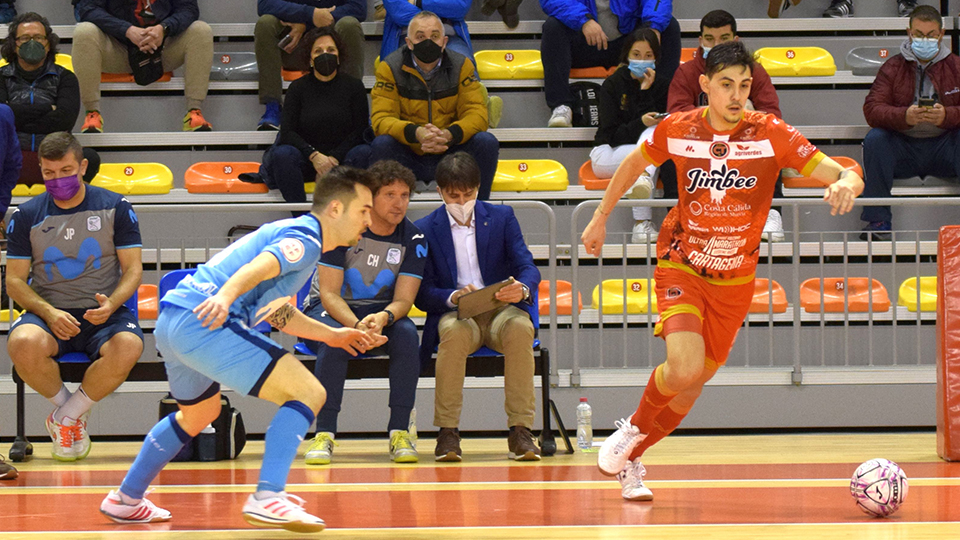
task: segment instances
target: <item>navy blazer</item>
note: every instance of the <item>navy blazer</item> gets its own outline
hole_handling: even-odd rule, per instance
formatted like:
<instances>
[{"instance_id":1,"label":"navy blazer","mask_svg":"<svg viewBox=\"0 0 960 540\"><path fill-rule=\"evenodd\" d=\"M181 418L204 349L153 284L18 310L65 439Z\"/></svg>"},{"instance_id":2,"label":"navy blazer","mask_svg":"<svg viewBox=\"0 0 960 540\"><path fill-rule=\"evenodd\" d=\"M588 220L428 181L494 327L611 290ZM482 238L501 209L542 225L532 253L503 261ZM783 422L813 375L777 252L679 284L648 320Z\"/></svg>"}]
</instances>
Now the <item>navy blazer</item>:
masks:
<instances>
[{"instance_id":1,"label":"navy blazer","mask_svg":"<svg viewBox=\"0 0 960 540\"><path fill-rule=\"evenodd\" d=\"M482 201L476 201L475 214L477 253L482 278L485 285L491 285L512 276L526 285L531 291L530 300L514 305L528 311L532 317L539 317L538 307L535 301L541 276L525 243L519 224L511 207L503 205L495 205ZM449 219L445 208L442 204L438 209L415 223L424 234L430 246L422 280L415 303L427 316L420 347L421 366L428 366L439 340L438 324L442 315L457 308L447 307L447 300L457 288L457 273L456 256Z\"/></svg>"}]
</instances>

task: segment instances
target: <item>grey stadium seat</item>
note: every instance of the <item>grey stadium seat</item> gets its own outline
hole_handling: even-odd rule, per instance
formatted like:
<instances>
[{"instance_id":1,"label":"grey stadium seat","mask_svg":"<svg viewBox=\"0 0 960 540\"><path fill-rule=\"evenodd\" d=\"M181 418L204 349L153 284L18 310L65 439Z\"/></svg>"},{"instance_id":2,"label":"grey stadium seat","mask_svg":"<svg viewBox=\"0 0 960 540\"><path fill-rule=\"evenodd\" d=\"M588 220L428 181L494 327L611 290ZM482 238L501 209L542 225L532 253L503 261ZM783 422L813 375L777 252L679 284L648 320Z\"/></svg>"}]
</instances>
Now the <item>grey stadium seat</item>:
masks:
<instances>
[{"instance_id":1,"label":"grey stadium seat","mask_svg":"<svg viewBox=\"0 0 960 540\"><path fill-rule=\"evenodd\" d=\"M875 76L878 72L881 66L889 57L899 53L899 50L895 48L873 47L858 47L851 50L847 55L845 60L847 68L851 70L853 75L868 76Z\"/></svg>"},{"instance_id":2,"label":"grey stadium seat","mask_svg":"<svg viewBox=\"0 0 960 540\"><path fill-rule=\"evenodd\" d=\"M211 80L249 81L258 79L258 71L255 53L251 52L215 52L210 77Z\"/></svg>"}]
</instances>

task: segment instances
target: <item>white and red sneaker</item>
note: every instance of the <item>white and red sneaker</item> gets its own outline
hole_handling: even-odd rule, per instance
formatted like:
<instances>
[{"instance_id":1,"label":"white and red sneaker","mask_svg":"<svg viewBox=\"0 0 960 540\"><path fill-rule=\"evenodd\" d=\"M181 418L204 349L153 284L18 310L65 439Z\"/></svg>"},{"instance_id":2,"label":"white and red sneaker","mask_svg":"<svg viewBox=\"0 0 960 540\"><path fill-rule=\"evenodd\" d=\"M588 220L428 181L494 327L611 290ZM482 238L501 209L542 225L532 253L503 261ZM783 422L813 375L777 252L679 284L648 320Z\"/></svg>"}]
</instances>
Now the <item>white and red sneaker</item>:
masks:
<instances>
[{"instance_id":1,"label":"white and red sneaker","mask_svg":"<svg viewBox=\"0 0 960 540\"><path fill-rule=\"evenodd\" d=\"M282 528L289 531L301 533L321 532L325 527L325 522L321 519L308 513L303 509L304 499L285 492L281 492L274 496L258 500L252 493L243 506L243 516L246 521L255 527L268 528Z\"/></svg>"},{"instance_id":2,"label":"white and red sneaker","mask_svg":"<svg viewBox=\"0 0 960 540\"><path fill-rule=\"evenodd\" d=\"M601 472L608 476L616 476L622 471L629 460L629 456L637 445L645 439L646 435L641 433L637 427L631 423L629 419L622 419L614 423L618 429L603 442L598 453L598 466Z\"/></svg>"},{"instance_id":3,"label":"white and red sneaker","mask_svg":"<svg viewBox=\"0 0 960 540\"><path fill-rule=\"evenodd\" d=\"M622 496L625 500L638 501L653 501L653 496L652 491L644 485L643 479L646 474L645 469L639 459L632 462L628 461L623 470L619 473L617 477L621 484L622 488Z\"/></svg>"},{"instance_id":4,"label":"white and red sneaker","mask_svg":"<svg viewBox=\"0 0 960 540\"><path fill-rule=\"evenodd\" d=\"M85 458L89 454L91 446L89 437L86 430L86 414L77 420L65 417L61 423L54 419L54 412L46 418L46 428L52 440L52 456L55 460L67 462Z\"/></svg>"},{"instance_id":5,"label":"white and red sneaker","mask_svg":"<svg viewBox=\"0 0 960 540\"><path fill-rule=\"evenodd\" d=\"M169 521L172 516L170 512L156 506L144 497L135 505L128 505L123 502L118 491L111 491L101 503L100 510L105 516L115 522L124 524L129 523L145 523Z\"/></svg>"}]
</instances>

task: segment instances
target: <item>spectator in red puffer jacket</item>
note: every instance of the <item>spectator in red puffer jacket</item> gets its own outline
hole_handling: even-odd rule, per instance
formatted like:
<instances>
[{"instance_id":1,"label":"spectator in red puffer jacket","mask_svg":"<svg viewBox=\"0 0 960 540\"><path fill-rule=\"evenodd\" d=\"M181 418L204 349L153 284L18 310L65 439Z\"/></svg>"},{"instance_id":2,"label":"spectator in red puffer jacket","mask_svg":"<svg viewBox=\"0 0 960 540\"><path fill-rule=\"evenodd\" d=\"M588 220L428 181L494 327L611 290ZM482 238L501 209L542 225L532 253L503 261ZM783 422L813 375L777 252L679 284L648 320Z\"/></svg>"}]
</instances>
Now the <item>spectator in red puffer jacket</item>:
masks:
<instances>
[{"instance_id":1,"label":"spectator in red puffer jacket","mask_svg":"<svg viewBox=\"0 0 960 540\"><path fill-rule=\"evenodd\" d=\"M900 53L888 59L881 68L865 100L863 111L868 124L872 127L863 141L865 181L864 198L890 197L894 179L929 175L951 178L960 176L960 58L950 52L949 46L941 42L944 34L940 12L929 6L920 6L911 13L907 39L901 44ZM891 239L892 215L889 206L864 207L861 217L867 224L860 239L887 240Z\"/></svg>"}]
</instances>

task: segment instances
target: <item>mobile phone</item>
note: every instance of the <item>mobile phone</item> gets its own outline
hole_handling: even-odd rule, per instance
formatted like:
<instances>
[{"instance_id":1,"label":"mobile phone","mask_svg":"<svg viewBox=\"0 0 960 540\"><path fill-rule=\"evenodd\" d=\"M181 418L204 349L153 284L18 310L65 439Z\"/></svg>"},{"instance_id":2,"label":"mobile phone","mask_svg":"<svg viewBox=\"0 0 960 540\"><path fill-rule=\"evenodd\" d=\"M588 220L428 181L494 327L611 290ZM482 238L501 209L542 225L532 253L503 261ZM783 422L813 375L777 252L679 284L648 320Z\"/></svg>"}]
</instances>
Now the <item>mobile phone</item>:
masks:
<instances>
[{"instance_id":1,"label":"mobile phone","mask_svg":"<svg viewBox=\"0 0 960 540\"><path fill-rule=\"evenodd\" d=\"M932 108L937 102L936 98L930 97L926 98L920 97L918 101L918 106L921 107Z\"/></svg>"},{"instance_id":2,"label":"mobile phone","mask_svg":"<svg viewBox=\"0 0 960 540\"><path fill-rule=\"evenodd\" d=\"M284 49L292 42L293 38L290 34L291 30L291 27L285 25L283 29L278 36L280 39L277 46L281 49Z\"/></svg>"},{"instance_id":3,"label":"mobile phone","mask_svg":"<svg viewBox=\"0 0 960 540\"><path fill-rule=\"evenodd\" d=\"M655 113L653 116L654 119L660 120L665 118L671 114L667 112L664 112L660 113Z\"/></svg>"}]
</instances>

